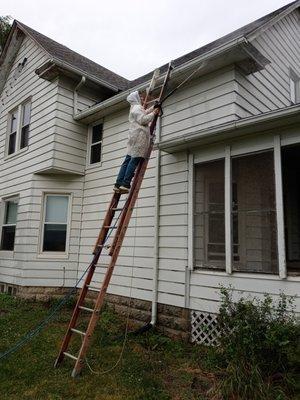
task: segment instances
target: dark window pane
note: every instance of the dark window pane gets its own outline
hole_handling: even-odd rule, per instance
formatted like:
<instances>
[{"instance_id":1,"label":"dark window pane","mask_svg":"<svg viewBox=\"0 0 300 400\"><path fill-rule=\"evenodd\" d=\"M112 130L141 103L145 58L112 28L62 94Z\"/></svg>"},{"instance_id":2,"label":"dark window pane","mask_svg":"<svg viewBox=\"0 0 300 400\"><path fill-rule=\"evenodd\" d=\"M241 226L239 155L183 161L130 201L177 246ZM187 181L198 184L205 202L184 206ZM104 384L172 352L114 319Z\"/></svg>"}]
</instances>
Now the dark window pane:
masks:
<instances>
[{"instance_id":1,"label":"dark window pane","mask_svg":"<svg viewBox=\"0 0 300 400\"><path fill-rule=\"evenodd\" d=\"M9 155L14 153L16 151L15 146L16 148L16 132L14 133L9 136L9 140L8 153Z\"/></svg>"},{"instance_id":2,"label":"dark window pane","mask_svg":"<svg viewBox=\"0 0 300 400\"><path fill-rule=\"evenodd\" d=\"M286 256L288 271L300 274L300 167L299 163L300 155L300 145L295 146L290 146L282 149L283 188L284 207L285 225Z\"/></svg>"},{"instance_id":3,"label":"dark window pane","mask_svg":"<svg viewBox=\"0 0 300 400\"><path fill-rule=\"evenodd\" d=\"M101 143L94 145L91 146L91 154L90 163L93 164L101 161Z\"/></svg>"},{"instance_id":4,"label":"dark window pane","mask_svg":"<svg viewBox=\"0 0 300 400\"><path fill-rule=\"evenodd\" d=\"M28 103L24 104L23 107L23 111L22 126L29 125L30 119L30 113L31 105L29 101Z\"/></svg>"},{"instance_id":5,"label":"dark window pane","mask_svg":"<svg viewBox=\"0 0 300 400\"><path fill-rule=\"evenodd\" d=\"M11 127L10 132L13 133L11 132L16 132L17 128L17 114L19 113L15 112L11 114Z\"/></svg>"},{"instance_id":6,"label":"dark window pane","mask_svg":"<svg viewBox=\"0 0 300 400\"><path fill-rule=\"evenodd\" d=\"M92 131L92 143L96 143L102 140L102 129L103 125L102 124L98 124L100 125L93 126Z\"/></svg>"},{"instance_id":7,"label":"dark window pane","mask_svg":"<svg viewBox=\"0 0 300 400\"><path fill-rule=\"evenodd\" d=\"M44 227L43 251L48 251L65 252L66 245L66 241L67 225L53 224L45 224Z\"/></svg>"},{"instance_id":8,"label":"dark window pane","mask_svg":"<svg viewBox=\"0 0 300 400\"><path fill-rule=\"evenodd\" d=\"M28 146L29 132L29 125L22 127L21 136L21 140L20 147L21 149L24 148Z\"/></svg>"},{"instance_id":9,"label":"dark window pane","mask_svg":"<svg viewBox=\"0 0 300 400\"><path fill-rule=\"evenodd\" d=\"M1 243L1 250L12 250L14 249L15 233L15 226L3 226L2 230Z\"/></svg>"}]
</instances>

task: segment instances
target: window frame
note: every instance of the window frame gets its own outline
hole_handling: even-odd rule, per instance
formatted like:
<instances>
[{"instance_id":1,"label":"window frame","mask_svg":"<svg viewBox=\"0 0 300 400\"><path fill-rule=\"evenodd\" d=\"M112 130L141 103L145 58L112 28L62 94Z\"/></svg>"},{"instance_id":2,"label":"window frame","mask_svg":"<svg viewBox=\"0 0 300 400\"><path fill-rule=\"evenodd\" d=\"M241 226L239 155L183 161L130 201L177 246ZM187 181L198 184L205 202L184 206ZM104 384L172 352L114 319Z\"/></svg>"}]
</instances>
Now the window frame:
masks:
<instances>
[{"instance_id":1,"label":"window frame","mask_svg":"<svg viewBox=\"0 0 300 400\"><path fill-rule=\"evenodd\" d=\"M88 139L87 143L88 147L87 152L86 169L90 169L98 167L102 165L103 145L104 120L102 119L95 122L88 127ZM91 158L91 150L93 145L99 144L100 142L101 144L101 157L99 162L93 163L90 162ZM102 140L98 142L92 143L92 139L93 127L98 125L102 125Z\"/></svg>"},{"instance_id":2,"label":"window frame","mask_svg":"<svg viewBox=\"0 0 300 400\"><path fill-rule=\"evenodd\" d=\"M15 246L16 242L15 243L16 235L16 230L18 219L19 196L18 194L17 194L7 197L1 199L1 209L0 216L1 220L0 227L0 252L2 253L4 252L9 254L13 254L15 250ZM2 241L3 229L4 226L14 226L15 228L14 244L14 248L12 250L2 249L1 246ZM7 207L7 203L9 202L13 202L17 203L17 210L16 223L14 224L6 224L5 225L4 220L6 217Z\"/></svg>"},{"instance_id":3,"label":"window frame","mask_svg":"<svg viewBox=\"0 0 300 400\"><path fill-rule=\"evenodd\" d=\"M38 244L38 252L37 257L39 258L60 259L64 259L69 258L70 236L71 226L72 219L71 221L73 198L73 193L61 191L57 191L51 192L47 191L42 193L41 216L40 227L39 231ZM49 196L55 196L68 197L68 203L67 220L66 241L65 250L64 252L56 251L43 251L44 234L44 230L46 214L46 201Z\"/></svg>"},{"instance_id":4,"label":"window frame","mask_svg":"<svg viewBox=\"0 0 300 400\"><path fill-rule=\"evenodd\" d=\"M17 106L13 108L8 112L7 125L6 145L5 148L5 156L4 160L11 158L24 152L29 149L29 137L31 120L32 104L32 97L27 98ZM9 155L9 149L10 137L12 134L11 130L12 116L15 112L17 113L16 131L15 147L15 151ZM29 124L23 126L23 122L24 110L26 104L30 104ZM21 148L22 131L25 126L28 126L28 138L27 145Z\"/></svg>"},{"instance_id":5,"label":"window frame","mask_svg":"<svg viewBox=\"0 0 300 400\"><path fill-rule=\"evenodd\" d=\"M189 160L189 171L188 190L189 206L188 219L189 223L188 232L188 268L195 273L202 274L225 276L233 275L237 277L248 277L260 279L275 279L282 280L291 277L295 279L293 274L288 274L286 259L285 236L284 212L282 178L282 168L281 151L284 146L300 144L300 137L293 134L293 132L282 135L271 133L264 136L264 140L259 141L259 135L252 135L247 138L237 138L229 144L222 143L215 145L208 145L203 148L190 149ZM249 272L233 271L231 262L232 252L232 238L229 232L232 226L231 217L231 181L232 183L231 159L236 156L242 156L251 155L255 153L264 152L272 149L274 160L275 198L276 208L277 246L278 268L278 272L273 274L257 272ZM227 159L227 168L225 168L224 180L225 184L225 233L225 248L227 250L225 271L219 271L207 268L195 268L194 249L194 233L195 185L195 165L207 162L220 160L221 159Z\"/></svg>"}]
</instances>

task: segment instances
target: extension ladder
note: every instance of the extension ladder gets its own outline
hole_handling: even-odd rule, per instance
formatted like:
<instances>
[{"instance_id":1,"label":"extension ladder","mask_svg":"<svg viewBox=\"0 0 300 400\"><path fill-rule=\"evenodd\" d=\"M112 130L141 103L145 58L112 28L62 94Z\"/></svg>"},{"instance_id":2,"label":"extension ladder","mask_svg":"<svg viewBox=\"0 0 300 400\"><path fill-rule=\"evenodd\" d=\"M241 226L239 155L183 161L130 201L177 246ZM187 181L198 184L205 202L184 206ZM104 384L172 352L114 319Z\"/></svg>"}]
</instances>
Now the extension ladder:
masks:
<instances>
[{"instance_id":1,"label":"extension ladder","mask_svg":"<svg viewBox=\"0 0 300 400\"><path fill-rule=\"evenodd\" d=\"M57 358L55 362L55 367L59 366L65 356L75 361L75 365L72 373L72 377L76 377L81 371L83 367L86 354L97 322L100 317L100 313L102 308L107 290L126 232L139 192L148 163L153 147L153 139L158 115L156 114L150 126L151 142L146 157L139 164L132 182L132 186L124 205L122 208L118 208L121 193L114 193L105 217L93 251L93 258L89 266L87 274L81 290L65 335ZM106 242L109 235L109 231L115 228L117 229L110 247L109 255L111 258L107 270L100 288L93 286L92 280L99 258L104 247L107 247ZM162 86L155 87L158 77L157 71L154 72L147 94L160 88L160 92L157 101L160 102L164 93L172 68L170 62ZM71 338L73 334L81 335L82 343L78 355L75 356L67 352ZM85 332L76 329L81 312L86 312L91 314L88 326ZM98 294L93 308L85 307L84 302L89 290L97 291ZM116 213L119 213L117 226L112 225ZM145 102L147 101L147 96Z\"/></svg>"}]
</instances>

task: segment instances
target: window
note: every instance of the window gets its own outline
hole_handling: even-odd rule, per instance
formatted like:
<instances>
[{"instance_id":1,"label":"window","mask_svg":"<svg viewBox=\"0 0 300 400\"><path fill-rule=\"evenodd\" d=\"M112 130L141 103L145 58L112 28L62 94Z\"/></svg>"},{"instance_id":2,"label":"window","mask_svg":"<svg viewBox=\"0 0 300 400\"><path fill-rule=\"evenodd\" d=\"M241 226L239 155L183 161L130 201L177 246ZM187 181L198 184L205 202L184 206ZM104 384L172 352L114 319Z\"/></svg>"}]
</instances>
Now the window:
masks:
<instances>
[{"instance_id":1,"label":"window","mask_svg":"<svg viewBox=\"0 0 300 400\"><path fill-rule=\"evenodd\" d=\"M9 136L8 153L9 155L15 153L16 149L17 129L18 112L17 110L13 112L12 111L10 118L10 127Z\"/></svg>"},{"instance_id":2,"label":"window","mask_svg":"<svg viewBox=\"0 0 300 400\"><path fill-rule=\"evenodd\" d=\"M2 226L1 243L1 250L5 250L12 251L14 250L15 237L16 223L17 219L17 215L18 199L11 199L4 202L4 218Z\"/></svg>"},{"instance_id":3,"label":"window","mask_svg":"<svg viewBox=\"0 0 300 400\"><path fill-rule=\"evenodd\" d=\"M224 160L197 165L195 173L195 227L194 231L195 233L194 239L195 245L195 261L196 267L204 268L225 269L225 229L224 206Z\"/></svg>"},{"instance_id":4,"label":"window","mask_svg":"<svg viewBox=\"0 0 300 400\"><path fill-rule=\"evenodd\" d=\"M7 151L7 155L11 155L24 148L28 147L29 137L30 118L31 110L31 105L30 101L26 101L28 102L22 104L18 106L18 108L13 111L9 114L9 130Z\"/></svg>"},{"instance_id":5,"label":"window","mask_svg":"<svg viewBox=\"0 0 300 400\"><path fill-rule=\"evenodd\" d=\"M278 269L275 194L273 151L232 158L232 200L231 207L232 229L232 271L276 273ZM220 160L196 165L195 170L195 204L194 227L194 261L196 268L225 270L225 201L224 160Z\"/></svg>"},{"instance_id":6,"label":"window","mask_svg":"<svg viewBox=\"0 0 300 400\"><path fill-rule=\"evenodd\" d=\"M31 104L32 103L28 102L23 105L22 106L22 117L21 130L20 149L21 149L28 146L29 133L30 115L31 108Z\"/></svg>"},{"instance_id":7,"label":"window","mask_svg":"<svg viewBox=\"0 0 300 400\"><path fill-rule=\"evenodd\" d=\"M291 102L292 104L296 104L300 102L300 78L291 68L290 70L290 92Z\"/></svg>"},{"instance_id":8,"label":"window","mask_svg":"<svg viewBox=\"0 0 300 400\"><path fill-rule=\"evenodd\" d=\"M68 225L69 195L52 195L48 194L45 196L44 211L43 228L42 251L45 252L65 252L66 248Z\"/></svg>"},{"instance_id":9,"label":"window","mask_svg":"<svg viewBox=\"0 0 300 400\"><path fill-rule=\"evenodd\" d=\"M282 164L283 186L284 211L285 221L285 234L286 254L287 268L289 272L300 273L300 173L299 169L300 145L290 146L282 148Z\"/></svg>"},{"instance_id":10,"label":"window","mask_svg":"<svg viewBox=\"0 0 300 400\"><path fill-rule=\"evenodd\" d=\"M99 125L94 125L91 130L91 137L90 144L91 142L90 151L90 164L94 164L100 162L101 160L102 139L103 124L97 124Z\"/></svg>"},{"instance_id":11,"label":"window","mask_svg":"<svg viewBox=\"0 0 300 400\"><path fill-rule=\"evenodd\" d=\"M276 218L274 168L273 154L272 151L244 156L232 159L232 182L234 182L232 197L232 225L233 244L236 255L233 261L233 270L236 271L268 273L275 273L278 271L277 254L277 241Z\"/></svg>"}]
</instances>

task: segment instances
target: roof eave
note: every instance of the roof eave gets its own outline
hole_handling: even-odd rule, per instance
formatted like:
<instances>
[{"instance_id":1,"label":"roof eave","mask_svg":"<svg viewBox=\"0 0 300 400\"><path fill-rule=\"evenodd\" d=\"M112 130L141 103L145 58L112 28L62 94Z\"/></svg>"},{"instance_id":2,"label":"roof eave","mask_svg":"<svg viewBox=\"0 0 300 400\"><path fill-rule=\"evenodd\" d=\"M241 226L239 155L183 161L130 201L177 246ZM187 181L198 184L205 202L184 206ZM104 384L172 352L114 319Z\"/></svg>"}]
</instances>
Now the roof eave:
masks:
<instances>
[{"instance_id":1,"label":"roof eave","mask_svg":"<svg viewBox=\"0 0 300 400\"><path fill-rule=\"evenodd\" d=\"M86 72L67 63L52 57L50 60L48 60L43 64L35 70L35 72L40 78L47 79L46 76L46 71L48 72L49 70L55 66L59 67L63 70L69 71L80 77L84 76L89 80L97 85L101 86L112 91L116 93L117 93L121 90L118 87L107 82L97 78L91 75L86 73Z\"/></svg>"},{"instance_id":2,"label":"roof eave","mask_svg":"<svg viewBox=\"0 0 300 400\"><path fill-rule=\"evenodd\" d=\"M259 53L257 49L253 52L254 47L249 43L245 37L240 37L209 51L175 68L172 72L172 76L173 78L196 68L202 63L207 66L209 61L213 62L213 59L221 55L234 49L236 49L242 53L250 57L262 68L269 62L263 55ZM90 122L91 116L97 113L101 118L101 113L105 114L112 111L122 108L126 104L125 100L129 92L146 88L149 84L150 80L148 80L136 86L122 92L98 104L75 115L75 120L79 120L85 122Z\"/></svg>"},{"instance_id":3,"label":"roof eave","mask_svg":"<svg viewBox=\"0 0 300 400\"><path fill-rule=\"evenodd\" d=\"M239 136L251 135L260 132L262 132L279 127L292 125L300 123L300 104L299 104L257 115L230 122L225 124L183 135L179 138L159 142L155 145L159 149L169 153L174 153L185 150L192 147L210 144Z\"/></svg>"}]
</instances>

